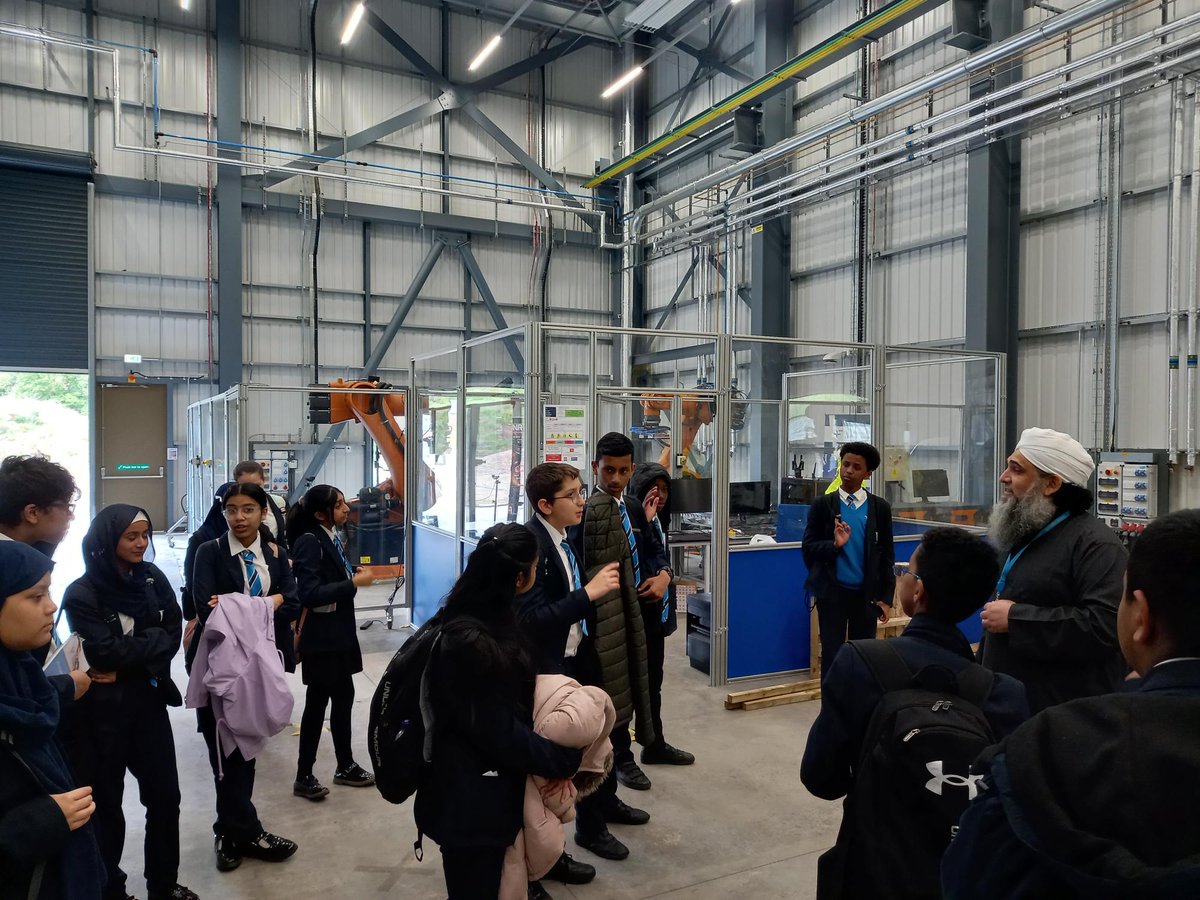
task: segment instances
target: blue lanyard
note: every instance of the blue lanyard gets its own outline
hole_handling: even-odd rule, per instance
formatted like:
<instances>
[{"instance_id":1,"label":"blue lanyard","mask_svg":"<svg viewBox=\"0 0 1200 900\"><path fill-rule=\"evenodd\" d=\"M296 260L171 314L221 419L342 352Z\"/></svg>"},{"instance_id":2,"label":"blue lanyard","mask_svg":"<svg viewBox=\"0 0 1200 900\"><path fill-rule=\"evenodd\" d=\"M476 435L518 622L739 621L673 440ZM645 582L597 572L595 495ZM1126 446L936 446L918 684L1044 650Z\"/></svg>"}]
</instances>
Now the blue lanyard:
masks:
<instances>
[{"instance_id":1,"label":"blue lanyard","mask_svg":"<svg viewBox=\"0 0 1200 900\"><path fill-rule=\"evenodd\" d=\"M995 596L999 597L1005 586L1008 575L1015 564L1028 547L1055 528L1069 517L1070 512L1063 512L1039 531L1037 535L1014 555L1010 553L1004 565L996 586Z\"/></svg>"}]
</instances>

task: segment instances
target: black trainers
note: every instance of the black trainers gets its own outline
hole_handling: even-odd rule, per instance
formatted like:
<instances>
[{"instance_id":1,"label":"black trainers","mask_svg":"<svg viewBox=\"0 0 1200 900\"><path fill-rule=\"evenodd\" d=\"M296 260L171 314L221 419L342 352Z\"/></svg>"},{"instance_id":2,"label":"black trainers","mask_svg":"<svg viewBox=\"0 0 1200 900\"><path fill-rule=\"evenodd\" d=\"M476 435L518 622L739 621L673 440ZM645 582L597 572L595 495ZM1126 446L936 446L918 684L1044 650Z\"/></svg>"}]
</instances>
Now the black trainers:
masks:
<instances>
[{"instance_id":1,"label":"black trainers","mask_svg":"<svg viewBox=\"0 0 1200 900\"><path fill-rule=\"evenodd\" d=\"M264 831L251 842L239 842L238 847L243 856L249 857L269 862L280 862L289 858L297 851L298 845L294 842L276 835Z\"/></svg>"},{"instance_id":2,"label":"black trainers","mask_svg":"<svg viewBox=\"0 0 1200 900\"><path fill-rule=\"evenodd\" d=\"M295 781L293 787L293 795L316 802L322 800L329 794L329 789L320 784L314 776L310 774Z\"/></svg>"},{"instance_id":3,"label":"black trainers","mask_svg":"<svg viewBox=\"0 0 1200 900\"><path fill-rule=\"evenodd\" d=\"M663 741L644 748L641 753L641 761L643 765L653 765L657 764L666 765L685 766L694 764L695 758L693 754L674 747Z\"/></svg>"},{"instance_id":4,"label":"black trainers","mask_svg":"<svg viewBox=\"0 0 1200 900\"><path fill-rule=\"evenodd\" d=\"M348 766L336 771L333 780L335 784L356 787L368 787L375 785L375 779L372 773L365 770L356 763L352 763Z\"/></svg>"}]
</instances>

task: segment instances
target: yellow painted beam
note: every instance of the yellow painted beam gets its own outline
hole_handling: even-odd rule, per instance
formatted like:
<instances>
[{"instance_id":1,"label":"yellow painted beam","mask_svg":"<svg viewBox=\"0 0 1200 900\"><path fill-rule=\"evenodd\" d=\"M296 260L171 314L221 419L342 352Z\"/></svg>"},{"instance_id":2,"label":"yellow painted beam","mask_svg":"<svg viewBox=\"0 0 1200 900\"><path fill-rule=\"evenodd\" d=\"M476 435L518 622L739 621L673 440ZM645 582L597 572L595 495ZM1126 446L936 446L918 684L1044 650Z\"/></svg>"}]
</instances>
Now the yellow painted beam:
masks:
<instances>
[{"instance_id":1,"label":"yellow painted beam","mask_svg":"<svg viewBox=\"0 0 1200 900\"><path fill-rule=\"evenodd\" d=\"M697 115L602 171L584 185L593 188L622 173L699 129L730 114L735 110L787 81L822 67L848 48L861 41L880 37L878 30L903 18L909 18L923 7L940 4L941 0L898 0L888 6L865 18L707 110Z\"/></svg>"}]
</instances>

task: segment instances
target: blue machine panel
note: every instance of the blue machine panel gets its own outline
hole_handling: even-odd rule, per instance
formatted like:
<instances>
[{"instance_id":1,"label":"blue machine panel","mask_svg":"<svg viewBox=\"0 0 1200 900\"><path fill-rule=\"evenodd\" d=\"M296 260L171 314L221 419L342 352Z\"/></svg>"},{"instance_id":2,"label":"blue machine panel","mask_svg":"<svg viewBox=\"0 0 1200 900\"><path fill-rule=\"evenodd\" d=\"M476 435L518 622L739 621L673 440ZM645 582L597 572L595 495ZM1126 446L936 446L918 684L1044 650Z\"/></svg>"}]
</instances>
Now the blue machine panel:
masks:
<instances>
[{"instance_id":1,"label":"blue machine panel","mask_svg":"<svg viewBox=\"0 0 1200 900\"><path fill-rule=\"evenodd\" d=\"M808 575L800 548L779 548L729 553L728 653L727 676L734 678L809 668L810 663L810 614L805 599L804 583Z\"/></svg>"},{"instance_id":2,"label":"blue machine panel","mask_svg":"<svg viewBox=\"0 0 1200 900\"><path fill-rule=\"evenodd\" d=\"M434 615L456 580L456 555L458 551L457 541L454 536L416 525L413 529L413 558L410 562L413 624L418 627Z\"/></svg>"}]
</instances>

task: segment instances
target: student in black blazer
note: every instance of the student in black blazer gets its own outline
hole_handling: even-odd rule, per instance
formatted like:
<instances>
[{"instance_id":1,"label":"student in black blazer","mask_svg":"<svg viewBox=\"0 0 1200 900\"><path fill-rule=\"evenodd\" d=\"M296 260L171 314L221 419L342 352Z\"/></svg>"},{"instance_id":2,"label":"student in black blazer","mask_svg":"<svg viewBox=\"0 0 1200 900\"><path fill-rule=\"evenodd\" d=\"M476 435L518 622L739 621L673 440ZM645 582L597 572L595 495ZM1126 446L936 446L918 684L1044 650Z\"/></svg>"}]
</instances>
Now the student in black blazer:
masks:
<instances>
[{"instance_id":1,"label":"student in black blazer","mask_svg":"<svg viewBox=\"0 0 1200 900\"><path fill-rule=\"evenodd\" d=\"M312 774L327 706L331 704L330 723L337 763L333 783L359 787L373 786L375 778L355 762L351 748L351 714L354 697L353 675L364 669L357 634L354 601L358 588L370 585L374 578L360 568L352 567L335 529L344 525L350 512L342 492L329 485L314 485L289 512L287 528L302 609L298 630L297 646L307 695L302 719L294 794L316 802L330 793Z\"/></svg>"},{"instance_id":2,"label":"student in black blazer","mask_svg":"<svg viewBox=\"0 0 1200 900\"><path fill-rule=\"evenodd\" d=\"M547 463L533 467L525 483L527 497L536 514L525 525L539 542L538 577L529 590L517 597L518 621L534 652L539 674L566 674L577 678L578 651L586 635L586 620L593 616L595 602L619 587L619 566L615 562L603 569L586 585L582 584L583 560L579 543L568 538L568 532L581 522L586 498L583 493L578 470L567 464Z\"/></svg>"},{"instance_id":3,"label":"student in black blazer","mask_svg":"<svg viewBox=\"0 0 1200 900\"><path fill-rule=\"evenodd\" d=\"M275 609L275 640L287 671L295 671L292 624L300 614L297 587L286 552L264 539L261 529L263 518L268 513L266 493L258 485L242 483L230 486L221 501L230 530L227 534L198 548L192 577L192 594L199 622L188 656L194 657L204 624L221 594L252 593L251 574L258 585L258 593L271 599ZM210 706L197 709L198 728L205 737L216 787L217 819L214 824L216 863L221 872L238 868L244 856L275 862L289 858L298 849L296 843L264 831L252 801L256 761L244 759L238 749L218 760L215 720Z\"/></svg>"},{"instance_id":4,"label":"student in black blazer","mask_svg":"<svg viewBox=\"0 0 1200 900\"><path fill-rule=\"evenodd\" d=\"M851 441L840 448L840 489L813 502L803 537L802 552L808 571L806 589L815 597L821 644L821 676L823 680L848 634L851 640L875 638L877 619L887 622L895 585L893 569L895 560L891 508L885 500L864 490L863 481L880 466L880 454L871 444Z\"/></svg>"},{"instance_id":5,"label":"student in black blazer","mask_svg":"<svg viewBox=\"0 0 1200 900\"><path fill-rule=\"evenodd\" d=\"M275 541L287 551L291 550L290 540L287 534L285 513L278 506L273 496L268 493L268 513L264 518L264 526ZM237 464L233 473L235 482L256 484L266 490L267 483L266 472L262 465L254 460L245 460Z\"/></svg>"}]
</instances>

